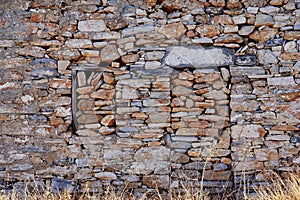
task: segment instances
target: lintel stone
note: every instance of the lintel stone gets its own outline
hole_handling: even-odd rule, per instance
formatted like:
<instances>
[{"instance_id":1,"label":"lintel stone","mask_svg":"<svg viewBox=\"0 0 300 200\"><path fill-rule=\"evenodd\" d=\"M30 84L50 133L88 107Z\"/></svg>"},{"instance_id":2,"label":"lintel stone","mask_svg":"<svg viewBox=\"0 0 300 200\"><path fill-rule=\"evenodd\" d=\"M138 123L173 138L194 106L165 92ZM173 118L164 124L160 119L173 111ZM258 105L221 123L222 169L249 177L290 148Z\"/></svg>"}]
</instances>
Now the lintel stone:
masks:
<instances>
[{"instance_id":1,"label":"lintel stone","mask_svg":"<svg viewBox=\"0 0 300 200\"><path fill-rule=\"evenodd\" d=\"M206 48L208 47L199 46L189 47L175 46L167 48L166 55L163 60L164 64L174 68L178 68L179 69L188 67L193 68L203 68L212 67L225 66L232 65L234 60L234 50L225 48L214 47Z\"/></svg>"}]
</instances>

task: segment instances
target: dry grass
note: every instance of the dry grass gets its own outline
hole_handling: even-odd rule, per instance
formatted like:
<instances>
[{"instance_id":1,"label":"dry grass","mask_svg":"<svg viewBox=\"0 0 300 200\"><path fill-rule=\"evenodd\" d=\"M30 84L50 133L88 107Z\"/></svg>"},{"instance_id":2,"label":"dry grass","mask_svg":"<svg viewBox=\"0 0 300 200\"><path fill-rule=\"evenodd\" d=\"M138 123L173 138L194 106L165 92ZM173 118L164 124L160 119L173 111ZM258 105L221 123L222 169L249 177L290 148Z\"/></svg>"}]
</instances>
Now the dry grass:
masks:
<instances>
[{"instance_id":1,"label":"dry grass","mask_svg":"<svg viewBox=\"0 0 300 200\"><path fill-rule=\"evenodd\" d=\"M271 179L266 186L262 186L255 188L256 193L255 197L251 198L253 200L300 200L300 174L291 174L293 173L288 174L289 178L283 179L277 174L273 174L275 175Z\"/></svg>"},{"instance_id":2,"label":"dry grass","mask_svg":"<svg viewBox=\"0 0 300 200\"><path fill-rule=\"evenodd\" d=\"M60 193L53 193L50 189L42 190L39 188L34 188L33 191L26 190L20 193L21 192L12 191L8 193L0 193L0 200L18 200L22 199L31 200L163 200L167 199L174 200L210 200L207 195L198 193L192 194L186 190L181 193L171 194L163 195L157 190L143 194L143 196L137 199L132 193L124 191L120 193L115 193L115 191L108 189L101 195L88 192L88 190L84 193L79 195L77 194L72 194L67 191Z\"/></svg>"},{"instance_id":3,"label":"dry grass","mask_svg":"<svg viewBox=\"0 0 300 200\"><path fill-rule=\"evenodd\" d=\"M200 191L196 193L191 193L185 188L182 193L169 192L169 194L162 194L157 190L143 194L143 197L137 198L131 193L127 191L123 191L117 194L115 191L108 189L101 195L90 193L87 187L85 193L79 195L77 194L72 194L66 191L61 193L54 193L49 189L44 190L40 188L35 188L30 191L26 190L21 193L19 192L13 191L9 193L0 193L0 200L17 200L21 199L32 200L124 200L151 200L163 200L167 199L174 200L209 200L209 196L205 195ZM253 200L300 200L300 174L289 174L289 178L282 179L279 175L275 174L270 180L266 186L255 187L256 195L246 199Z\"/></svg>"}]
</instances>

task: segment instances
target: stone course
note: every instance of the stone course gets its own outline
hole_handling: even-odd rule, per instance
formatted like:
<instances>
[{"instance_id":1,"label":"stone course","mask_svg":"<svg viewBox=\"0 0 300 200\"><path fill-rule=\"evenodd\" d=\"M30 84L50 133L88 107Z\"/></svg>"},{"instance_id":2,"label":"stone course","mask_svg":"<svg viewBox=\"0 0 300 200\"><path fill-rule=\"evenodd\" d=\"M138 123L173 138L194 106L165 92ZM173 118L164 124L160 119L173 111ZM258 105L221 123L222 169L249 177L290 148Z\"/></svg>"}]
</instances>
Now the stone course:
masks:
<instances>
[{"instance_id":1,"label":"stone course","mask_svg":"<svg viewBox=\"0 0 300 200\"><path fill-rule=\"evenodd\" d=\"M269 170L277 171L284 177L287 172L299 171L300 93L299 85L300 81L300 0L200 0L196 1L156 0L135 1L127 0L53 0L49 1L35 0L4 0L0 6L0 191L24 186L28 182L51 186L55 192L66 189L81 191L88 185L91 191L102 193L109 186L117 190L131 189L136 196L153 191L157 187L163 191L170 189L180 192L184 186L197 190L201 185L212 195L232 191L242 191L247 180L246 191L252 191L255 185L264 184L270 174Z\"/></svg>"}]
</instances>

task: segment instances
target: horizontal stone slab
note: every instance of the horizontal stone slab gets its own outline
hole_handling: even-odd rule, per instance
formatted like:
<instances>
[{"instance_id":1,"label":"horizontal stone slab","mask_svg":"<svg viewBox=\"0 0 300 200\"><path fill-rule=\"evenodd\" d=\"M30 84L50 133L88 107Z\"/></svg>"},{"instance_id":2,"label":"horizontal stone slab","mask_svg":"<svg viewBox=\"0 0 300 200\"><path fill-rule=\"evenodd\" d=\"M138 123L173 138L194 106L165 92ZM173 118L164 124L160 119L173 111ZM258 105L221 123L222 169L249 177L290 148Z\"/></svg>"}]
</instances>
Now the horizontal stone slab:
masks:
<instances>
[{"instance_id":1,"label":"horizontal stone slab","mask_svg":"<svg viewBox=\"0 0 300 200\"><path fill-rule=\"evenodd\" d=\"M234 51L235 50L223 48L216 48L214 47L208 48L200 46L188 47L174 46L176 47L171 47L167 48L166 55L163 60L163 63L174 68L184 68L188 67L195 68L202 68L211 67L224 66L233 65Z\"/></svg>"}]
</instances>

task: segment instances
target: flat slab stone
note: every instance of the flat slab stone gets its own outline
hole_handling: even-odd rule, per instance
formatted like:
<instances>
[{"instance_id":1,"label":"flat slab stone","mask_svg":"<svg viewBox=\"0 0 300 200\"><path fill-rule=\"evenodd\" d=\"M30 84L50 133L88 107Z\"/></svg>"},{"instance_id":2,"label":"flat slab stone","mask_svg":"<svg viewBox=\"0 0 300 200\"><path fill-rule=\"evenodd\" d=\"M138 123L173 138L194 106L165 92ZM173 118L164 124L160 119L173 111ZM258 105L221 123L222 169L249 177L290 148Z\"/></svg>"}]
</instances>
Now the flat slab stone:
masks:
<instances>
[{"instance_id":1,"label":"flat slab stone","mask_svg":"<svg viewBox=\"0 0 300 200\"><path fill-rule=\"evenodd\" d=\"M208 48L200 46L190 47L184 47L176 46L167 48L166 55L163 60L164 64L174 68L184 68L188 67L195 68L204 68L208 67L227 66L233 64L234 56L234 50L230 49L222 48L216 48L214 47Z\"/></svg>"}]
</instances>

